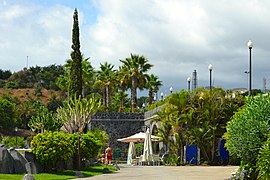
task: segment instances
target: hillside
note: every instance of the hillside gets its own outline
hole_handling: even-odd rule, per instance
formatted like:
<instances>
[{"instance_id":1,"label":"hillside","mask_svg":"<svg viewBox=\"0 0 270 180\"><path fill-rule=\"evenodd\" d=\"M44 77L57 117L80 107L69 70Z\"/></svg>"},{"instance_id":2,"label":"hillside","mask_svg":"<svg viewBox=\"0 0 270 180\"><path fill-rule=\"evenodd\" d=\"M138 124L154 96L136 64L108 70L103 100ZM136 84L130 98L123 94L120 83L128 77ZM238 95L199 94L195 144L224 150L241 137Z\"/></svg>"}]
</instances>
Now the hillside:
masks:
<instances>
[{"instance_id":1,"label":"hillside","mask_svg":"<svg viewBox=\"0 0 270 180\"><path fill-rule=\"evenodd\" d=\"M33 99L35 99L37 98L35 94L35 89L26 88L24 89L0 89L0 97L1 97L5 94L7 94L13 97L17 97L21 102L26 101L29 97ZM52 94L55 94L58 100L59 97L60 99L61 93L62 92L52 90L48 90L43 88L41 90L42 94L43 95L39 97L42 101L44 103L49 102L47 101L51 98Z\"/></svg>"}]
</instances>

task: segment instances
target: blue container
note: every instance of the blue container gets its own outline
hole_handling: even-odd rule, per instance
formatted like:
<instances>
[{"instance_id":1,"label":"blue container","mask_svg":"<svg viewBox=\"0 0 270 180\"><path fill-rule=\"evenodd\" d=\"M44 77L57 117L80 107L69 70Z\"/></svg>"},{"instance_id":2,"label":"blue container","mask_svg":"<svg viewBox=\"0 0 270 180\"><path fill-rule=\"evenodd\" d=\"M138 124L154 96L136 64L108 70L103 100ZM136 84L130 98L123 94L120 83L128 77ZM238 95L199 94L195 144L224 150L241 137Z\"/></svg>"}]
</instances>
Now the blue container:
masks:
<instances>
[{"instance_id":1,"label":"blue container","mask_svg":"<svg viewBox=\"0 0 270 180\"><path fill-rule=\"evenodd\" d=\"M198 152L198 147L194 145L190 146L186 146L185 153L185 160L186 164L197 164L199 160L198 161L199 157Z\"/></svg>"}]
</instances>

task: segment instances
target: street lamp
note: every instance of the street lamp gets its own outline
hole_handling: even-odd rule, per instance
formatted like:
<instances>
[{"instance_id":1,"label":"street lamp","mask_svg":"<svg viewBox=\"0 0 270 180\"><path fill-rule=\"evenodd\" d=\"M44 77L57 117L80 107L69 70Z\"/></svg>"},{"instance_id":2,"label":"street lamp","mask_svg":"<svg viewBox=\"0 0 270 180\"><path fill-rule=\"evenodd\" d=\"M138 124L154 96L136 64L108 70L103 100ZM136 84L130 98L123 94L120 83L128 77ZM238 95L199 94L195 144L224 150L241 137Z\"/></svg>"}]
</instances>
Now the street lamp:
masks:
<instances>
[{"instance_id":1,"label":"street lamp","mask_svg":"<svg viewBox=\"0 0 270 180\"><path fill-rule=\"evenodd\" d=\"M164 94L162 91L160 95L161 96L161 100L163 100Z\"/></svg>"},{"instance_id":2,"label":"street lamp","mask_svg":"<svg viewBox=\"0 0 270 180\"><path fill-rule=\"evenodd\" d=\"M142 105L142 110L144 113L145 109L146 106L144 102Z\"/></svg>"},{"instance_id":3,"label":"street lamp","mask_svg":"<svg viewBox=\"0 0 270 180\"><path fill-rule=\"evenodd\" d=\"M251 65L252 67L251 60L251 51L253 47L253 44L251 40L249 40L247 44L247 45L249 49L249 53L250 57L249 62L249 95L251 95L252 85L251 86L252 80L252 73L251 68L252 70Z\"/></svg>"},{"instance_id":4,"label":"street lamp","mask_svg":"<svg viewBox=\"0 0 270 180\"><path fill-rule=\"evenodd\" d=\"M173 87L170 87L170 92L172 95L173 89Z\"/></svg>"},{"instance_id":5,"label":"street lamp","mask_svg":"<svg viewBox=\"0 0 270 180\"><path fill-rule=\"evenodd\" d=\"M18 127L15 127L14 131L15 129L16 142L16 148L18 148L17 137Z\"/></svg>"},{"instance_id":6,"label":"street lamp","mask_svg":"<svg viewBox=\"0 0 270 180\"><path fill-rule=\"evenodd\" d=\"M243 73L247 74L247 89L248 91L249 83L249 73L250 72L246 71Z\"/></svg>"},{"instance_id":7,"label":"street lamp","mask_svg":"<svg viewBox=\"0 0 270 180\"><path fill-rule=\"evenodd\" d=\"M212 64L209 64L208 68L210 73L210 91L212 88L212 72L213 68Z\"/></svg>"},{"instance_id":8,"label":"street lamp","mask_svg":"<svg viewBox=\"0 0 270 180\"><path fill-rule=\"evenodd\" d=\"M189 77L187 78L188 86L188 92L190 92L190 86L191 78Z\"/></svg>"}]
</instances>

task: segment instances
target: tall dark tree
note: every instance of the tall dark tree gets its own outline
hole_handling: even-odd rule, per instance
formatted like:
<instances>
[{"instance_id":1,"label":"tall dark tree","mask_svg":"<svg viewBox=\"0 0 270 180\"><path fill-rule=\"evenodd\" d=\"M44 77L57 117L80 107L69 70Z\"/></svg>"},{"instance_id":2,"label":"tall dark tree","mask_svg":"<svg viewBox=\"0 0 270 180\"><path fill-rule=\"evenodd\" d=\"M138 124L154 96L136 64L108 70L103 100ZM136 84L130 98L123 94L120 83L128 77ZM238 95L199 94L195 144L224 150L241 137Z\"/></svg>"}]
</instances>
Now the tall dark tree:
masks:
<instances>
[{"instance_id":1,"label":"tall dark tree","mask_svg":"<svg viewBox=\"0 0 270 180\"><path fill-rule=\"evenodd\" d=\"M82 58L80 50L79 30L79 26L78 15L77 9L74 10L73 21L72 40L72 45L71 47L73 51L71 53L71 57L72 61L70 75L70 82L69 93L70 95L74 95L74 93L77 97L82 95Z\"/></svg>"}]
</instances>

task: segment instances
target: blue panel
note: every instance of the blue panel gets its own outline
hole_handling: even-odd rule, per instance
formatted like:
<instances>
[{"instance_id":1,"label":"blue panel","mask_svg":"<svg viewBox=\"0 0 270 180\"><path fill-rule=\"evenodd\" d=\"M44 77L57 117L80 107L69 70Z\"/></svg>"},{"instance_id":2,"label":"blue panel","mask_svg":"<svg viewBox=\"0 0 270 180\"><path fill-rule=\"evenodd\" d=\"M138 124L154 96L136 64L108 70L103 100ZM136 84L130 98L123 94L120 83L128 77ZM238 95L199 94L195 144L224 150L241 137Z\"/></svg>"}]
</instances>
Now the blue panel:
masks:
<instances>
[{"instance_id":1,"label":"blue panel","mask_svg":"<svg viewBox=\"0 0 270 180\"><path fill-rule=\"evenodd\" d=\"M225 147L225 140L223 139L221 139L219 144L220 156L221 160L224 161L228 160L229 158L229 153Z\"/></svg>"},{"instance_id":2,"label":"blue panel","mask_svg":"<svg viewBox=\"0 0 270 180\"><path fill-rule=\"evenodd\" d=\"M195 146L187 146L186 149L186 163L189 164L197 164L198 158L198 147L194 145Z\"/></svg>"}]
</instances>

